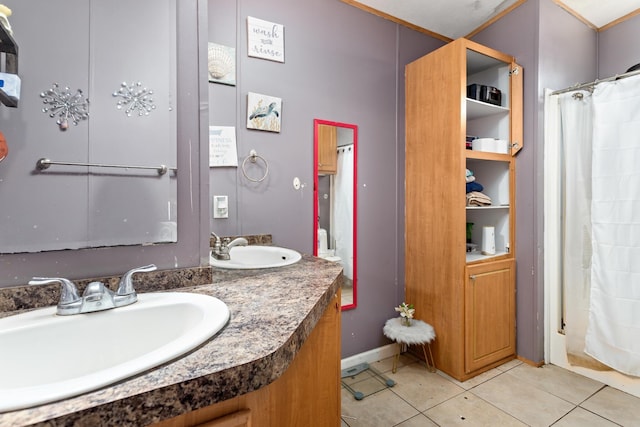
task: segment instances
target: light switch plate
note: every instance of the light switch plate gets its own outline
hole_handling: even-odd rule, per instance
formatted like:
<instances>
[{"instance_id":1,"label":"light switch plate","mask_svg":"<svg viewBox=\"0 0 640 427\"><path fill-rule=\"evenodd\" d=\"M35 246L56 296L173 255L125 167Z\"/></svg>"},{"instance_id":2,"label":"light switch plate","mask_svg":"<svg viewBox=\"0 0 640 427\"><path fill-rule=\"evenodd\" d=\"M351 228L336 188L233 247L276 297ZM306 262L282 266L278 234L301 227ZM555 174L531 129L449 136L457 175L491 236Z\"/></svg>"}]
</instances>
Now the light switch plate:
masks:
<instances>
[{"instance_id":1,"label":"light switch plate","mask_svg":"<svg viewBox=\"0 0 640 427\"><path fill-rule=\"evenodd\" d=\"M213 219L222 218L228 218L229 211L228 202L228 196L224 195L213 195Z\"/></svg>"}]
</instances>

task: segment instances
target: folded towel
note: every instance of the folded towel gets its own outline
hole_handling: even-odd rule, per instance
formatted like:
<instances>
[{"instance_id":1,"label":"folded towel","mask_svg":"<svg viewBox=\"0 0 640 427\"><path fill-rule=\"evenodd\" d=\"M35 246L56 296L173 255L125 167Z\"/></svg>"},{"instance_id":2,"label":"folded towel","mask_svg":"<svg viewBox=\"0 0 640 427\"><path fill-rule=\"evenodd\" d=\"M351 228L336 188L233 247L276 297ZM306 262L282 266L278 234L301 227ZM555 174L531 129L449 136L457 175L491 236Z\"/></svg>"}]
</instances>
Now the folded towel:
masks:
<instances>
[{"instance_id":1,"label":"folded towel","mask_svg":"<svg viewBox=\"0 0 640 427\"><path fill-rule=\"evenodd\" d=\"M466 177L473 176L473 172L468 169L466 169Z\"/></svg>"},{"instance_id":2,"label":"folded towel","mask_svg":"<svg viewBox=\"0 0 640 427\"><path fill-rule=\"evenodd\" d=\"M475 191L467 193L466 197L467 201L467 206L488 206L492 204L490 197L485 194L480 192Z\"/></svg>"},{"instance_id":3,"label":"folded towel","mask_svg":"<svg viewBox=\"0 0 640 427\"><path fill-rule=\"evenodd\" d=\"M475 176L471 175L470 176L466 176L466 178L465 178L467 183L469 183L475 181Z\"/></svg>"},{"instance_id":4,"label":"folded towel","mask_svg":"<svg viewBox=\"0 0 640 427\"><path fill-rule=\"evenodd\" d=\"M474 181L475 182L470 182L466 183L466 191L467 193L472 192L479 192L483 191L483 186L480 184Z\"/></svg>"},{"instance_id":5,"label":"folded towel","mask_svg":"<svg viewBox=\"0 0 640 427\"><path fill-rule=\"evenodd\" d=\"M478 200L490 202L491 198L487 195L481 192L475 191L467 194L467 199L476 200Z\"/></svg>"}]
</instances>

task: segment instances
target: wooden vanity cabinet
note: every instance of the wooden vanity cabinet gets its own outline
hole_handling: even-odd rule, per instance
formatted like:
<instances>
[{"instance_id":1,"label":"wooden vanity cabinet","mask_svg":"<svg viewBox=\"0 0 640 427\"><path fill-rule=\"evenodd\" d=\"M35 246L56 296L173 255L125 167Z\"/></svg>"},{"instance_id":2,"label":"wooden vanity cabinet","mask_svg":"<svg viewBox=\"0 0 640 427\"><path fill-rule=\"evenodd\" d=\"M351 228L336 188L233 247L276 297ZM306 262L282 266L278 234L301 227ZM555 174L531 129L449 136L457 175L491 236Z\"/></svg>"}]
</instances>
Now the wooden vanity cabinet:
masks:
<instances>
[{"instance_id":1,"label":"wooden vanity cabinet","mask_svg":"<svg viewBox=\"0 0 640 427\"><path fill-rule=\"evenodd\" d=\"M406 65L406 116L405 301L415 305L415 316L434 326L436 338L432 345L436 367L462 382L515 356L515 155L522 147L522 70L513 57L465 39L458 39ZM484 187L482 192L491 198L491 206L466 206L466 169L473 171L476 181ZM467 85L474 85L499 89L502 100L493 103L467 98ZM480 252L484 225L495 227L496 254L487 255ZM470 150L466 148L467 136L507 140L500 151L496 145ZM467 253L467 223L473 223L471 241L478 249Z\"/></svg>"},{"instance_id":2,"label":"wooden vanity cabinet","mask_svg":"<svg viewBox=\"0 0 640 427\"><path fill-rule=\"evenodd\" d=\"M284 374L272 383L256 391L243 395L155 424L154 427L233 427L240 426L263 427L297 427L301 426L336 427L340 425L341 405L341 352L340 348L341 332L341 298L339 290L331 301L318 323Z\"/></svg>"},{"instance_id":3,"label":"wooden vanity cabinet","mask_svg":"<svg viewBox=\"0 0 640 427\"><path fill-rule=\"evenodd\" d=\"M328 175L337 174L337 127L329 125L319 124L318 127L318 173Z\"/></svg>"}]
</instances>

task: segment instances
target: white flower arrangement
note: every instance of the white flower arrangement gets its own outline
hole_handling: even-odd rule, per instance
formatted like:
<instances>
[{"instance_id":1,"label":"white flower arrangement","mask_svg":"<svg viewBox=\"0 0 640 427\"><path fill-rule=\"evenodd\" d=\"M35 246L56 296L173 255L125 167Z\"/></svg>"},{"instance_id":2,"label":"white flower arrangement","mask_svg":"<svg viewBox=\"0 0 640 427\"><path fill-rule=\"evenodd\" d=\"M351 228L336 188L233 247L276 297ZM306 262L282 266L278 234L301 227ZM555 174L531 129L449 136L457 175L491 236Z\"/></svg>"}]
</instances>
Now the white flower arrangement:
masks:
<instances>
[{"instance_id":1,"label":"white flower arrangement","mask_svg":"<svg viewBox=\"0 0 640 427\"><path fill-rule=\"evenodd\" d=\"M415 312L414 305L412 304L407 304L404 302L397 307L395 307L395 311L400 313L402 323L406 326L411 326L411 320Z\"/></svg>"}]
</instances>

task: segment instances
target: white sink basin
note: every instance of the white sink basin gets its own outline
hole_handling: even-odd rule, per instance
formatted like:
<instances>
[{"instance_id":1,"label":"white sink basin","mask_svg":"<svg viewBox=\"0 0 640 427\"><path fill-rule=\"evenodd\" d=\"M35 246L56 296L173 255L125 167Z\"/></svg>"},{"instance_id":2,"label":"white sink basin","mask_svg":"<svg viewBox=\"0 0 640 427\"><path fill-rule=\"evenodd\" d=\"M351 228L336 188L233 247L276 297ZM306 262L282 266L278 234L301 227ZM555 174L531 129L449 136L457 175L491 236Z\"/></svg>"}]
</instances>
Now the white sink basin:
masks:
<instances>
[{"instance_id":1,"label":"white sink basin","mask_svg":"<svg viewBox=\"0 0 640 427\"><path fill-rule=\"evenodd\" d=\"M0 412L22 409L78 395L111 384L172 360L192 350L213 336L225 326L229 318L228 306L218 299L207 295L176 292L139 294L137 303L127 306L99 312L66 316L55 315L56 307L47 307L18 315L0 319Z\"/></svg>"},{"instance_id":2,"label":"white sink basin","mask_svg":"<svg viewBox=\"0 0 640 427\"><path fill-rule=\"evenodd\" d=\"M298 262L301 258L301 254L294 250L275 246L266 246L250 245L248 246L235 246L230 249L230 260L218 260L210 255L210 262L212 266L221 268L232 269L260 269L280 267L290 265Z\"/></svg>"}]
</instances>

